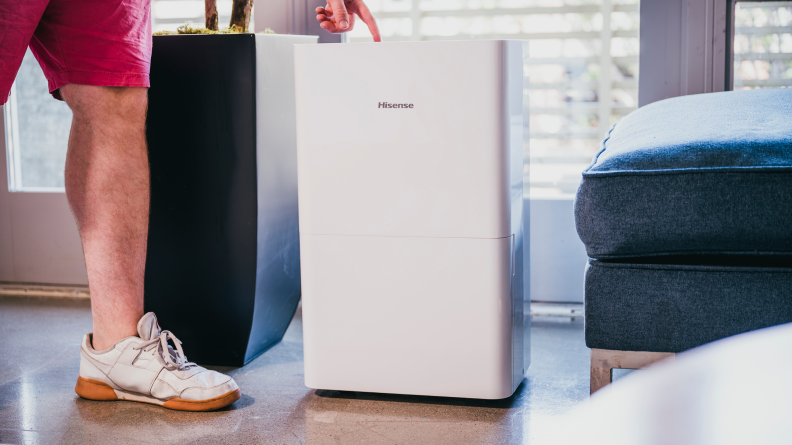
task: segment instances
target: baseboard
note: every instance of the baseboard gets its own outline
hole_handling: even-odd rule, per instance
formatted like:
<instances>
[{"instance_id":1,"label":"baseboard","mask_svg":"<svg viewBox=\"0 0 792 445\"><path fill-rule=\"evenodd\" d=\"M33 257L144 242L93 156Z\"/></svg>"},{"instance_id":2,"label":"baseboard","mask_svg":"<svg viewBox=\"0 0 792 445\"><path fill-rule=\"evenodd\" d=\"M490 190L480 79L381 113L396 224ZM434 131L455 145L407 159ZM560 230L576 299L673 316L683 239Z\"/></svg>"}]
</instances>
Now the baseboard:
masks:
<instances>
[{"instance_id":1,"label":"baseboard","mask_svg":"<svg viewBox=\"0 0 792 445\"><path fill-rule=\"evenodd\" d=\"M90 299L90 294L87 286L79 286L54 284L24 283L0 282L0 296L29 297L65 298L84 299Z\"/></svg>"},{"instance_id":2,"label":"baseboard","mask_svg":"<svg viewBox=\"0 0 792 445\"><path fill-rule=\"evenodd\" d=\"M530 305L530 316L551 316L576 318L584 316L584 305L581 303L558 303L540 302L532 301Z\"/></svg>"}]
</instances>

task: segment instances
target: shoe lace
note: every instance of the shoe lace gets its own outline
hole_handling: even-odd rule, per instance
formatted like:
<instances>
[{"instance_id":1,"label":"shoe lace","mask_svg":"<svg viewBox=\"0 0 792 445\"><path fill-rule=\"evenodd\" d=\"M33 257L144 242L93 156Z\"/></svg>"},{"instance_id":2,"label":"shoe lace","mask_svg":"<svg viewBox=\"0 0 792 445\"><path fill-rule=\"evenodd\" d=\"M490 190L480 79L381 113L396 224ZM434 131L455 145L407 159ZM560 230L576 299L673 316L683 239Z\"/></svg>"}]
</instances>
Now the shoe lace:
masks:
<instances>
[{"instance_id":1,"label":"shoe lace","mask_svg":"<svg viewBox=\"0 0 792 445\"><path fill-rule=\"evenodd\" d=\"M182 343L179 339L168 330L164 330L158 336L133 348L137 350L142 349L147 352L151 351L156 349L155 356L164 367L169 370L185 370L197 365L192 362L188 362L181 345ZM169 339L173 341L176 350L167 343Z\"/></svg>"}]
</instances>

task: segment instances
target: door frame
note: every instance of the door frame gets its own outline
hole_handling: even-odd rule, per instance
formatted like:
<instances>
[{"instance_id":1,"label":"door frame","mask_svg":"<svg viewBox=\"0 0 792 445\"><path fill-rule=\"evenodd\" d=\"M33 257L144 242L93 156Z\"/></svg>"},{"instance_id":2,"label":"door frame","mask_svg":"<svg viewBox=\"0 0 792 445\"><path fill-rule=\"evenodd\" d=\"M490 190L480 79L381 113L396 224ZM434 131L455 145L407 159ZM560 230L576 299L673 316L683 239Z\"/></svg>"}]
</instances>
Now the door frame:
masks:
<instances>
[{"instance_id":1,"label":"door frame","mask_svg":"<svg viewBox=\"0 0 792 445\"><path fill-rule=\"evenodd\" d=\"M686 95L725 91L731 89L727 82L729 57L727 39L730 0L641 0L639 36L640 41L639 64L639 107L659 100Z\"/></svg>"}]
</instances>

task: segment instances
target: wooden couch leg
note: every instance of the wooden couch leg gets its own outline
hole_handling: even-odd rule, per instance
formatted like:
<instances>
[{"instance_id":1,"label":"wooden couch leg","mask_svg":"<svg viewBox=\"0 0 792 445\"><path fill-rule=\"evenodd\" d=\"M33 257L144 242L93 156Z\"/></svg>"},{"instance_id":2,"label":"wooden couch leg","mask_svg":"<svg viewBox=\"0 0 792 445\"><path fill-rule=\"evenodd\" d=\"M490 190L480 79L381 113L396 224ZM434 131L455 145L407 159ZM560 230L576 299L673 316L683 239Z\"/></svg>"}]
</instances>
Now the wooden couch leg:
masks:
<instances>
[{"instance_id":1,"label":"wooden couch leg","mask_svg":"<svg viewBox=\"0 0 792 445\"><path fill-rule=\"evenodd\" d=\"M596 367L592 364L590 371L590 394L592 394L598 390L612 382L612 368Z\"/></svg>"},{"instance_id":2,"label":"wooden couch leg","mask_svg":"<svg viewBox=\"0 0 792 445\"><path fill-rule=\"evenodd\" d=\"M672 353L656 352L607 350L591 348L591 368L590 395L612 382L612 368L625 369L639 369L650 365L662 359L674 360L676 354Z\"/></svg>"}]
</instances>

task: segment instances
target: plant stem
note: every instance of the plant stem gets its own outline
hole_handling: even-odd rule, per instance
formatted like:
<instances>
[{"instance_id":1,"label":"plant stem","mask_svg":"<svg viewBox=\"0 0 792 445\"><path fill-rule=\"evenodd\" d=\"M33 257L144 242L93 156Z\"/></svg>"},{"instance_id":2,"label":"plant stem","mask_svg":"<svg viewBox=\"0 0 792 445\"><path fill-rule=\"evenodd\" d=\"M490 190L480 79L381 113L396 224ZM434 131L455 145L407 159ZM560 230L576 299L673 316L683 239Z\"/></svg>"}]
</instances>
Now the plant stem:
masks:
<instances>
[{"instance_id":1,"label":"plant stem","mask_svg":"<svg viewBox=\"0 0 792 445\"><path fill-rule=\"evenodd\" d=\"M249 26L250 18L253 5L253 0L233 0L231 18L229 26L235 26L246 32Z\"/></svg>"},{"instance_id":2,"label":"plant stem","mask_svg":"<svg viewBox=\"0 0 792 445\"><path fill-rule=\"evenodd\" d=\"M206 29L211 30L218 31L218 15L216 3L216 0L205 0L205 25Z\"/></svg>"}]
</instances>

